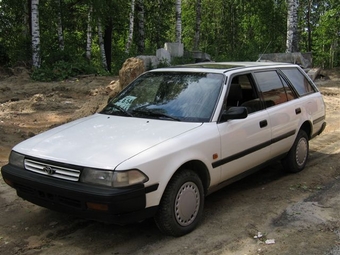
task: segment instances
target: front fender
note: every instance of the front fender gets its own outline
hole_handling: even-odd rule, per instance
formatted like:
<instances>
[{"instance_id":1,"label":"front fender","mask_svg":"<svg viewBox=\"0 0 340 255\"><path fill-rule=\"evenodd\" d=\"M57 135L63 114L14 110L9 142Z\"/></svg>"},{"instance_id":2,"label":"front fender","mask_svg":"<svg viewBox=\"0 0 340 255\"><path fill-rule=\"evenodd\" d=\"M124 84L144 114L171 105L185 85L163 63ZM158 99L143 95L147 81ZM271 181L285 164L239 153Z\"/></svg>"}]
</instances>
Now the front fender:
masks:
<instances>
[{"instance_id":1,"label":"front fender","mask_svg":"<svg viewBox=\"0 0 340 255\"><path fill-rule=\"evenodd\" d=\"M199 161L203 163L208 170L211 186L219 182L221 175L220 168L212 168L212 163L218 159L213 159L214 154L220 155L220 137L215 123L205 123L200 127L180 135L147 150L133 157L119 165L116 169L118 171L136 168L143 172L149 177L149 181L144 185L147 187L155 184L159 184L157 191L152 192L147 195L147 207L150 206L158 205L165 189L168 183L176 171L189 161Z\"/></svg>"}]
</instances>

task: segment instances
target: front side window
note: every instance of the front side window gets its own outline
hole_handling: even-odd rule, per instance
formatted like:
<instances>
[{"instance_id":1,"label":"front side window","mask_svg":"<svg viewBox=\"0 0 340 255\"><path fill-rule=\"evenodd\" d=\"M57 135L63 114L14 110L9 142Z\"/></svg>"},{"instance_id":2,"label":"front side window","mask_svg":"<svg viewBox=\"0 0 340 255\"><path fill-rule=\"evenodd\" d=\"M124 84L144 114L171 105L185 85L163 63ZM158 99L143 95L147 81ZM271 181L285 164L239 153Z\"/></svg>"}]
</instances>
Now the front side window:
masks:
<instances>
[{"instance_id":1,"label":"front side window","mask_svg":"<svg viewBox=\"0 0 340 255\"><path fill-rule=\"evenodd\" d=\"M229 87L225 105L225 110L227 110L231 107L239 106L246 107L249 114L262 110L263 110L263 105L258 95L258 92L252 78L250 73L244 74L231 77L231 81L228 85Z\"/></svg>"},{"instance_id":2,"label":"front side window","mask_svg":"<svg viewBox=\"0 0 340 255\"><path fill-rule=\"evenodd\" d=\"M144 118L153 118L171 120L195 122L206 122L211 119L221 91L224 81L224 75L220 74L206 73L159 72L152 72L142 75L137 79L116 97L112 99L106 107L102 110L101 114L123 115Z\"/></svg>"},{"instance_id":3,"label":"front side window","mask_svg":"<svg viewBox=\"0 0 340 255\"><path fill-rule=\"evenodd\" d=\"M315 90L306 77L296 68L293 68L289 69L283 69L281 70L288 78L289 79L299 95L302 96L311 93L315 92Z\"/></svg>"}]
</instances>

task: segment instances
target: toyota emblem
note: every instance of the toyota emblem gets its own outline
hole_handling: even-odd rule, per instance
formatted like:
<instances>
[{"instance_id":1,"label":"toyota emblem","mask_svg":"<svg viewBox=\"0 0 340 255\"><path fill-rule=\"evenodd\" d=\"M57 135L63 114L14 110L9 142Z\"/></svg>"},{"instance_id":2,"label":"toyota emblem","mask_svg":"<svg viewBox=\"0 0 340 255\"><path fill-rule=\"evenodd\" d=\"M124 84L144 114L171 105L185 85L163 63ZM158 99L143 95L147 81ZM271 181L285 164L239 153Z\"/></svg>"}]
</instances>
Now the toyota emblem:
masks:
<instances>
[{"instance_id":1,"label":"toyota emblem","mask_svg":"<svg viewBox=\"0 0 340 255\"><path fill-rule=\"evenodd\" d=\"M50 166L45 166L43 169L43 171L49 175L51 175L55 174L56 171Z\"/></svg>"}]
</instances>

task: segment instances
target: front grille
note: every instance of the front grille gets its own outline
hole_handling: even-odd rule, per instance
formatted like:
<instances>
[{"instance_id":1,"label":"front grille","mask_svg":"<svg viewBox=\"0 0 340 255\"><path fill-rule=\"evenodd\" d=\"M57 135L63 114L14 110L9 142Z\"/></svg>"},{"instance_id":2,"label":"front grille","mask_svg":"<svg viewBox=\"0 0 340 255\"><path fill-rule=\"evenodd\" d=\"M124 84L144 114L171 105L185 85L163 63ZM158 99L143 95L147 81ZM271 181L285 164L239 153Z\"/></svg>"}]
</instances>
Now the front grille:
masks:
<instances>
[{"instance_id":1,"label":"front grille","mask_svg":"<svg viewBox=\"0 0 340 255\"><path fill-rule=\"evenodd\" d=\"M55 178L67 180L72 181L78 181L79 179L80 174L80 170L61 166L58 166L53 164L49 164L29 159L25 159L24 163L25 165L25 169L29 171L30 171L44 175L50 176Z\"/></svg>"}]
</instances>

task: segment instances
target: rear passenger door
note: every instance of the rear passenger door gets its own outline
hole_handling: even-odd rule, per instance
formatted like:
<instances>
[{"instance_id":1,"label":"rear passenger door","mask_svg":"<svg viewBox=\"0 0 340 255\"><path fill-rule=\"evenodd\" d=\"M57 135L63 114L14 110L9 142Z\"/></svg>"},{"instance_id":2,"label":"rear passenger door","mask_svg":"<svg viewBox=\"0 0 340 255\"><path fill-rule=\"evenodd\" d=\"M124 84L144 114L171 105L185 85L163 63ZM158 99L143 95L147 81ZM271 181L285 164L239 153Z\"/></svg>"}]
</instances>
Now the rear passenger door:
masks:
<instances>
[{"instance_id":1,"label":"rear passenger door","mask_svg":"<svg viewBox=\"0 0 340 255\"><path fill-rule=\"evenodd\" d=\"M276 70L263 71L255 72L254 75L255 79L260 91L260 95L266 107L269 117L269 121L271 128L271 151L270 153L272 158L276 157L288 151L294 142L299 124L301 113L301 107L296 99L295 93L291 90L283 76Z\"/></svg>"}]
</instances>

